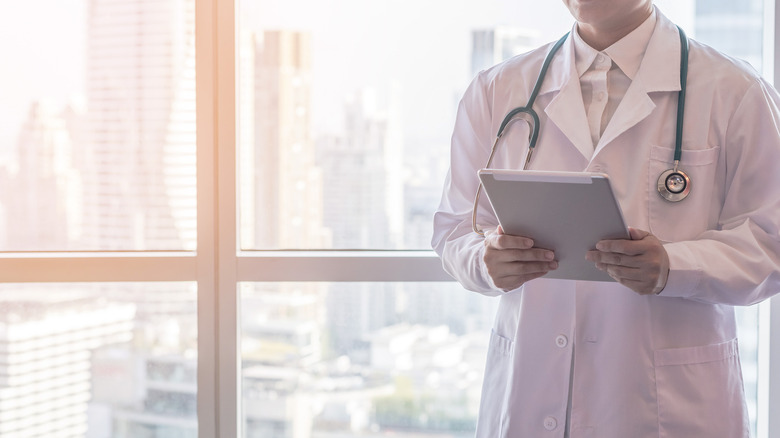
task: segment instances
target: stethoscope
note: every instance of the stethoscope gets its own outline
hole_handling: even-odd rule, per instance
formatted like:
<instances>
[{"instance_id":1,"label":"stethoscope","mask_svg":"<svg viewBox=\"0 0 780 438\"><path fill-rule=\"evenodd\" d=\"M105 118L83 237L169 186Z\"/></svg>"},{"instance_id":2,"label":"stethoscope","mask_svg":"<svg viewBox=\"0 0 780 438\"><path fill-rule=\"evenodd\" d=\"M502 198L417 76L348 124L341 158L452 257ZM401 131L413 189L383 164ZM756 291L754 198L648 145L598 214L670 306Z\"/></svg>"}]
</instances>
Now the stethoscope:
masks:
<instances>
[{"instance_id":1,"label":"stethoscope","mask_svg":"<svg viewBox=\"0 0 780 438\"><path fill-rule=\"evenodd\" d=\"M674 153L674 167L661 173L657 183L657 190L660 196L671 202L679 202L687 197L691 189L691 180L688 174L679 168L679 164L682 153L682 136L688 64L688 40L683 30L678 26L681 45L680 79L681 89L678 94L675 148ZM512 110L505 116L500 126L485 168L490 168L499 141L508 125L517 120L525 120L530 127L528 152L522 170L526 170L531 159L538 137L539 118L533 106L554 55L563 44L569 35L567 32L563 37L556 42L547 55L544 61L527 104ZM477 208L482 187L480 182L475 198L472 214L472 228L477 234L484 235L482 231L478 229L476 222L477 216Z\"/></svg>"}]
</instances>

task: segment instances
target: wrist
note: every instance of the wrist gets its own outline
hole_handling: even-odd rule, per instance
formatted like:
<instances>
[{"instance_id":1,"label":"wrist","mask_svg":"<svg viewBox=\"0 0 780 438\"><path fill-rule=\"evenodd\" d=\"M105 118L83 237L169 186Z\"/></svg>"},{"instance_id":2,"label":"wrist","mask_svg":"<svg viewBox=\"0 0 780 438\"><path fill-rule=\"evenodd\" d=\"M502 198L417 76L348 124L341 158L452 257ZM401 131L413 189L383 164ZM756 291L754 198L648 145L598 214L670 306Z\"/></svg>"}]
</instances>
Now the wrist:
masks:
<instances>
[{"instance_id":1,"label":"wrist","mask_svg":"<svg viewBox=\"0 0 780 438\"><path fill-rule=\"evenodd\" d=\"M669 268L667 263L667 267L661 271L661 274L658 279L654 289L653 290L654 295L659 295L664 289L667 283L668 278L669 274Z\"/></svg>"}]
</instances>

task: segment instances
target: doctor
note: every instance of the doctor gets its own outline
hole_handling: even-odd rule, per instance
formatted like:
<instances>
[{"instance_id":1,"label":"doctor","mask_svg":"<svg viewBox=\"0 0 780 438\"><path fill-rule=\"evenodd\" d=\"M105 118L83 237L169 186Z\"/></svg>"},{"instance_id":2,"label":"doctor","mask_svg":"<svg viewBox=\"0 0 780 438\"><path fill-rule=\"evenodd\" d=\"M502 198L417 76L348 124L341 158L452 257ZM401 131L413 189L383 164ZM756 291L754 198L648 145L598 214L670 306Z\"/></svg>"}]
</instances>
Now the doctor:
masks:
<instances>
[{"instance_id":1,"label":"doctor","mask_svg":"<svg viewBox=\"0 0 780 438\"><path fill-rule=\"evenodd\" d=\"M682 46L679 31L649 0L564 0L577 23L551 62L534 105L540 119L539 138L528 169L607 172L631 230L632 240L602 241L586 257L618 281L613 283L567 281L542 278L557 266L554 253L534 246L531 236L507 236L500 228L484 195L477 207L477 220L485 236L472 231L472 203L478 187L477 169L484 167L504 115L527 101L551 44L481 72L466 91L460 104L452 142L451 167L434 221L433 245L447 271L469 290L501 298L491 336L477 431L477 437L588 437L611 438L672 437L748 437L748 423L739 358L733 305L754 305L780 291L780 104L777 92L749 66L690 39L685 116L680 166L691 179L692 189L685 199L674 203L658 195L658 175L673 167ZM493 168L523 169L529 142L528 123L510 123L493 157Z\"/></svg>"}]
</instances>

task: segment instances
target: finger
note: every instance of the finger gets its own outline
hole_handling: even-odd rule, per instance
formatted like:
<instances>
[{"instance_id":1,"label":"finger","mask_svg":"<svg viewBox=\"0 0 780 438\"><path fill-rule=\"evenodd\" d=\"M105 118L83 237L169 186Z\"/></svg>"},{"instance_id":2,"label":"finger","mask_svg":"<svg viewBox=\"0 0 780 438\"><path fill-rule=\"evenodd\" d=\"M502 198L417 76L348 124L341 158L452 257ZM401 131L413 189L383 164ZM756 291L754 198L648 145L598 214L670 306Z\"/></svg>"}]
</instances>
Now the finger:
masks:
<instances>
[{"instance_id":1,"label":"finger","mask_svg":"<svg viewBox=\"0 0 780 438\"><path fill-rule=\"evenodd\" d=\"M636 291L643 290L648 287L647 284L647 280L643 278L639 275L640 278L633 278L635 273L625 272L621 272L621 269L631 269L629 268L621 268L603 264L597 264L596 267L604 272L617 282ZM629 274L629 277L625 276Z\"/></svg>"},{"instance_id":2,"label":"finger","mask_svg":"<svg viewBox=\"0 0 780 438\"><path fill-rule=\"evenodd\" d=\"M494 234L487 238L486 239L486 244L490 247L500 250L521 249L529 249L533 247L533 240L522 236L518 236L502 234Z\"/></svg>"},{"instance_id":3,"label":"finger","mask_svg":"<svg viewBox=\"0 0 780 438\"><path fill-rule=\"evenodd\" d=\"M630 227L628 228L629 232L629 235L631 240L641 240L650 235L650 232L643 230Z\"/></svg>"},{"instance_id":4,"label":"finger","mask_svg":"<svg viewBox=\"0 0 780 438\"><path fill-rule=\"evenodd\" d=\"M645 281L631 280L620 280L619 283L627 287L640 295L651 295L655 294L654 287L656 285L650 285Z\"/></svg>"},{"instance_id":5,"label":"finger","mask_svg":"<svg viewBox=\"0 0 780 438\"><path fill-rule=\"evenodd\" d=\"M521 275L537 273L541 272L545 273L558 268L558 261L551 261L549 262L517 262L510 264L515 267L517 273L521 274Z\"/></svg>"},{"instance_id":6,"label":"finger","mask_svg":"<svg viewBox=\"0 0 780 438\"><path fill-rule=\"evenodd\" d=\"M511 261L503 260L504 252L486 252L484 259L489 275L494 279L510 276L524 275L526 274L551 271L558 268L558 261Z\"/></svg>"},{"instance_id":7,"label":"finger","mask_svg":"<svg viewBox=\"0 0 780 438\"><path fill-rule=\"evenodd\" d=\"M555 257L554 252L548 250L536 248L530 248L532 249L510 250L502 251L502 256L505 256L507 261L514 262L527 262L544 261L548 262L553 261Z\"/></svg>"},{"instance_id":8,"label":"finger","mask_svg":"<svg viewBox=\"0 0 780 438\"><path fill-rule=\"evenodd\" d=\"M636 268L642 267L645 263L641 256L631 256L618 253L595 251L590 251L586 253L586 259L590 261L599 263Z\"/></svg>"},{"instance_id":9,"label":"finger","mask_svg":"<svg viewBox=\"0 0 780 438\"><path fill-rule=\"evenodd\" d=\"M483 256L483 260L488 267L500 268L510 270L517 270L519 265L536 263L549 266L554 260L554 254L550 251L538 249L524 250L499 250L491 248L487 248Z\"/></svg>"},{"instance_id":10,"label":"finger","mask_svg":"<svg viewBox=\"0 0 780 438\"><path fill-rule=\"evenodd\" d=\"M616 240L602 240L596 244L596 250L603 252L607 252L623 254L631 256L641 255L647 251L648 245L644 240L637 241L631 240L620 239Z\"/></svg>"},{"instance_id":11,"label":"finger","mask_svg":"<svg viewBox=\"0 0 780 438\"><path fill-rule=\"evenodd\" d=\"M518 262L498 264L488 268L488 272L495 278L541 273L545 273L558 268L558 264L555 260L551 262Z\"/></svg>"},{"instance_id":12,"label":"finger","mask_svg":"<svg viewBox=\"0 0 780 438\"><path fill-rule=\"evenodd\" d=\"M623 254L635 255L644 252L658 242L654 235L647 231L628 227L631 240L622 239L604 240L597 243L596 249L603 251L625 253Z\"/></svg>"},{"instance_id":13,"label":"finger","mask_svg":"<svg viewBox=\"0 0 780 438\"><path fill-rule=\"evenodd\" d=\"M494 284L499 288L506 292L516 289L521 286L527 282L543 276L547 273L535 273L531 274L516 276L510 276L502 278L497 281L494 281Z\"/></svg>"},{"instance_id":14,"label":"finger","mask_svg":"<svg viewBox=\"0 0 780 438\"><path fill-rule=\"evenodd\" d=\"M484 231L484 235L485 239L495 235L500 235L504 234L502 229L500 225L495 228L488 229Z\"/></svg>"},{"instance_id":15,"label":"finger","mask_svg":"<svg viewBox=\"0 0 780 438\"><path fill-rule=\"evenodd\" d=\"M544 265L538 264L528 264L520 269L515 265L509 264L507 265L498 267L493 269L489 269L488 271L496 286L505 290L508 288L513 289L518 287L526 281L543 276L553 269L557 268L557 264L548 264Z\"/></svg>"},{"instance_id":16,"label":"finger","mask_svg":"<svg viewBox=\"0 0 780 438\"><path fill-rule=\"evenodd\" d=\"M628 267L605 264L601 264L605 271L613 278L617 280L623 280L646 281L646 273L640 269Z\"/></svg>"}]
</instances>

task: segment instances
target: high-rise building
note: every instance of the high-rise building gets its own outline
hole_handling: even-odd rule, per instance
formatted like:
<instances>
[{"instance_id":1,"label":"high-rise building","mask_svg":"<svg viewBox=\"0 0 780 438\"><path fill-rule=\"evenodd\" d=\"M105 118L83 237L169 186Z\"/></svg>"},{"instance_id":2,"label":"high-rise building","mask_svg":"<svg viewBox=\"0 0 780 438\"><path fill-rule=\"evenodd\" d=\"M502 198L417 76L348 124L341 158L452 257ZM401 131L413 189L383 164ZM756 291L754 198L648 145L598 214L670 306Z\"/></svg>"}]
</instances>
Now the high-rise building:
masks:
<instances>
[{"instance_id":1,"label":"high-rise building","mask_svg":"<svg viewBox=\"0 0 780 438\"><path fill-rule=\"evenodd\" d=\"M255 100L253 110L255 145L251 157L254 161L253 178L241 187L242 191L251 193L253 213L241 217L253 224L254 242L241 241L252 248L324 248L329 242L329 235L323 224L322 172L316 164L310 123L311 101L311 36L307 33L283 30L263 32L262 38L255 38L256 48L254 67L254 92ZM249 122L245 116L241 115L241 122Z\"/></svg>"},{"instance_id":2,"label":"high-rise building","mask_svg":"<svg viewBox=\"0 0 780 438\"><path fill-rule=\"evenodd\" d=\"M316 165L314 146L311 134L311 38L308 33L283 30L240 35L238 48L239 66L238 122L240 225L240 244L244 249L324 248L329 245L329 233L323 224L323 183L321 169ZM324 285L313 283L298 285L287 283L279 285L245 284L242 288L242 305L258 310L248 313L242 327L247 344L286 345L296 353L274 357L273 349L253 349L251 357L245 356L245 365L256 362L277 364L277 360L296 365L320 358L319 340L322 323L321 314L310 310L322 303Z\"/></svg>"},{"instance_id":3,"label":"high-rise building","mask_svg":"<svg viewBox=\"0 0 780 438\"><path fill-rule=\"evenodd\" d=\"M93 0L89 2L87 24L87 78L86 85L88 116L86 142L78 146L83 160L79 162L84 185L85 246L90 249L169 249L194 249L196 240L195 183L196 169L194 7L193 0L129 1Z\"/></svg>"},{"instance_id":4,"label":"high-rise building","mask_svg":"<svg viewBox=\"0 0 780 438\"><path fill-rule=\"evenodd\" d=\"M341 248L362 248L399 249L403 243L404 217L403 180L403 146L399 124L400 117L394 109L397 92L393 94L387 109L379 109L377 92L370 89L362 89L350 98L344 106L345 123L342 136L321 137L318 142L317 161L324 171L324 225L333 232L334 246Z\"/></svg>"},{"instance_id":5,"label":"high-rise building","mask_svg":"<svg viewBox=\"0 0 780 438\"><path fill-rule=\"evenodd\" d=\"M4 289L0 295L0 384L0 437L83 438L87 430L87 409L91 394L91 355L97 349L107 345L129 342L132 338L132 325L135 309L132 305L112 303L79 289L51 291L48 286L17 287Z\"/></svg>"},{"instance_id":6,"label":"high-rise building","mask_svg":"<svg viewBox=\"0 0 780 438\"><path fill-rule=\"evenodd\" d=\"M14 230L1 237L0 244L4 250L62 250L74 248L83 234L82 195L81 177L74 166L73 141L79 135L68 124L68 117L78 111L73 106L62 112L43 100L32 104L27 119L21 128L17 148L17 167L7 174L6 187L17 187L23 190L4 190L0 196L0 202L6 209L4 220L6 230Z\"/></svg>"},{"instance_id":7,"label":"high-rise building","mask_svg":"<svg viewBox=\"0 0 780 438\"><path fill-rule=\"evenodd\" d=\"M111 393L119 391L116 386L103 389L100 399L103 403L93 403L91 413L100 412L111 421L101 427L96 427L99 423L92 418L100 415L91 415L91 427L86 438L119 437L126 438L153 437L198 438L196 411L197 385L196 358L186 358L179 355L158 355L154 357L131 357L123 363L100 361L100 371L118 367L123 373L122 380L131 382L131 386L125 389L129 394L123 394L118 397ZM110 384L111 380L101 380L99 376L96 380L101 383ZM134 403L126 403L130 399ZM105 416L106 411L111 413Z\"/></svg>"},{"instance_id":8,"label":"high-rise building","mask_svg":"<svg viewBox=\"0 0 780 438\"><path fill-rule=\"evenodd\" d=\"M380 105L380 94L371 89L361 89L349 98L343 107L345 124L341 135L318 138L317 159L324 172L324 223L333 232L334 246L342 248L400 249L404 243L403 146L398 110L398 90L389 87L386 105ZM335 283L329 285L327 296L328 329L333 350L340 354L350 354L358 363L364 355L363 335L398 322L401 285L396 283Z\"/></svg>"}]
</instances>

